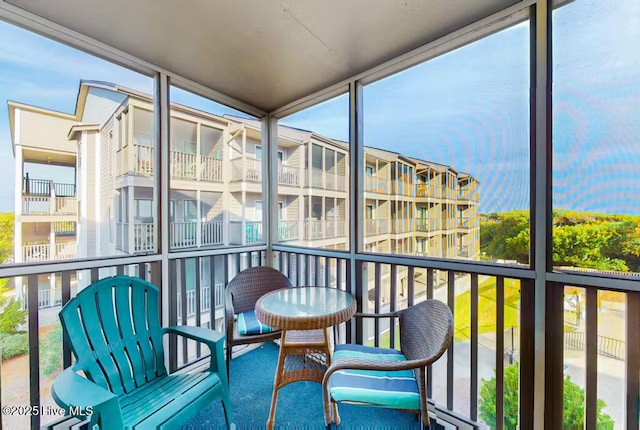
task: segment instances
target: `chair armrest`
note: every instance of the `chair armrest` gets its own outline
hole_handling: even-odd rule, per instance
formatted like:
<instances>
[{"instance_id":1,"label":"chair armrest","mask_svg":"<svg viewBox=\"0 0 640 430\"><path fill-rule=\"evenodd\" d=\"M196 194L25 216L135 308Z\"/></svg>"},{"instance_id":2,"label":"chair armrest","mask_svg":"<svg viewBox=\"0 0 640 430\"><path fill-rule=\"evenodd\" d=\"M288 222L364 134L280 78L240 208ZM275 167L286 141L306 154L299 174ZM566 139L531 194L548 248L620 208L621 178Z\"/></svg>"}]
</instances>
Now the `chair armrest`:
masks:
<instances>
[{"instance_id":1,"label":"chair armrest","mask_svg":"<svg viewBox=\"0 0 640 430\"><path fill-rule=\"evenodd\" d=\"M56 377L51 388L52 396L58 405L64 408L67 414L83 419L91 418L89 428L92 428L93 424L98 424L99 428L124 429L118 398L115 394L85 378L77 374L75 366L66 369Z\"/></svg>"},{"instance_id":2,"label":"chair armrest","mask_svg":"<svg viewBox=\"0 0 640 430\"><path fill-rule=\"evenodd\" d=\"M420 360L406 360L402 361L398 360L369 360L351 357L335 358L325 373L324 379L326 380L336 371L348 369L357 370L371 370L388 371L411 370L426 366L430 364L429 360L424 359Z\"/></svg>"},{"instance_id":3,"label":"chair armrest","mask_svg":"<svg viewBox=\"0 0 640 430\"><path fill-rule=\"evenodd\" d=\"M210 364L209 371L214 372L218 372L226 378L226 374L223 347L225 336L223 333L202 327L194 326L172 326L162 329L163 333L175 334L206 344L210 350Z\"/></svg>"},{"instance_id":4,"label":"chair armrest","mask_svg":"<svg viewBox=\"0 0 640 430\"><path fill-rule=\"evenodd\" d=\"M225 291L225 325L228 341L232 340L233 333L234 319L234 314L235 314L232 297L229 291Z\"/></svg>"},{"instance_id":5,"label":"chair armrest","mask_svg":"<svg viewBox=\"0 0 640 430\"><path fill-rule=\"evenodd\" d=\"M396 311L395 312L381 313L364 313L358 312L354 314L354 318L381 318L398 317L400 312Z\"/></svg>"}]
</instances>

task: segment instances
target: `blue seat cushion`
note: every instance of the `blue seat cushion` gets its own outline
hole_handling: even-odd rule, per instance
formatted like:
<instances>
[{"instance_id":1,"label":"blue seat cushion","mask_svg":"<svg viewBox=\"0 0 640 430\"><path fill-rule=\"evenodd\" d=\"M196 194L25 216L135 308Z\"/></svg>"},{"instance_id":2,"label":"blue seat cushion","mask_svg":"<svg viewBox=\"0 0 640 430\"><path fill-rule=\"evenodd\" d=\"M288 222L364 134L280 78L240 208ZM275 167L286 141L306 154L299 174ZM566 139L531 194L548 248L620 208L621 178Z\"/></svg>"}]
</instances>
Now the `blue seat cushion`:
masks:
<instances>
[{"instance_id":1,"label":"blue seat cushion","mask_svg":"<svg viewBox=\"0 0 640 430\"><path fill-rule=\"evenodd\" d=\"M254 311L251 310L237 314L237 319L238 333L242 335L252 335L268 333L275 331L270 327L261 323L257 318Z\"/></svg>"},{"instance_id":2,"label":"blue seat cushion","mask_svg":"<svg viewBox=\"0 0 640 430\"><path fill-rule=\"evenodd\" d=\"M329 390L332 398L338 402L358 403L381 407L397 409L420 410L420 397L417 383L413 370L389 371L349 370L339 370L332 375L329 382ZM398 350L351 344L344 344L335 346L333 360L347 357L371 360L382 360L387 361L391 360L406 361L406 357Z\"/></svg>"}]
</instances>

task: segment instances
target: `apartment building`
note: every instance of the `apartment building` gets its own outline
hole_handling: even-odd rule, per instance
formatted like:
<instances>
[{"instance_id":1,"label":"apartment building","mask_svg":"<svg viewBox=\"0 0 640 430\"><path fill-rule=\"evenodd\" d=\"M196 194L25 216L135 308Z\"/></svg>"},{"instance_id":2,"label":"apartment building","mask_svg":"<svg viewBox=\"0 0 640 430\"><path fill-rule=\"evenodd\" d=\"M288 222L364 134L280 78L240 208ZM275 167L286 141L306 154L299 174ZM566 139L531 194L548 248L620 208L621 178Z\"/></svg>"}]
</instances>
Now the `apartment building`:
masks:
<instances>
[{"instance_id":1,"label":"apartment building","mask_svg":"<svg viewBox=\"0 0 640 430\"><path fill-rule=\"evenodd\" d=\"M91 81L81 81L74 114L67 114L13 102L8 104L16 167L15 262L28 262L154 252L157 248L156 197L154 187L157 154L153 136L153 101L150 96L114 84ZM170 130L170 247L175 250L202 247L226 247L263 242L263 214L266 209L262 193L263 171L260 121L234 116L218 116L172 103ZM470 175L450 167L375 148L365 147L364 219L365 251L451 258L477 259L479 253L478 182ZM279 125L277 165L278 201L278 240L294 245L348 250L348 210L349 144L307 131ZM40 308L53 307L61 302L60 279L54 274L40 277ZM200 265L200 281L203 296L210 297L210 288L215 288L216 303L222 303L223 281L210 278L210 268ZM51 165L65 167L74 172L74 181L61 182L53 175L42 177L31 172L31 166ZM195 270L185 273L189 313L195 302L193 287ZM80 289L90 278L80 273L73 283ZM18 280L17 295L24 291Z\"/></svg>"}]
</instances>

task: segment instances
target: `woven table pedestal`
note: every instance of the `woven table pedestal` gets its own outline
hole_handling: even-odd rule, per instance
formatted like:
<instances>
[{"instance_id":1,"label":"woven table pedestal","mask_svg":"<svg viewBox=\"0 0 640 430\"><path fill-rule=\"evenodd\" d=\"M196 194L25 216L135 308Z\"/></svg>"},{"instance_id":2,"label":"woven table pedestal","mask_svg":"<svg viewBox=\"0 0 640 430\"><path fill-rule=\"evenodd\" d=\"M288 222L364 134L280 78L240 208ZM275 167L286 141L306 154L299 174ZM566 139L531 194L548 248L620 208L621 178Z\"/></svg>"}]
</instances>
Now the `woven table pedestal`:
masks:
<instances>
[{"instance_id":1,"label":"woven table pedestal","mask_svg":"<svg viewBox=\"0 0 640 430\"><path fill-rule=\"evenodd\" d=\"M356 302L350 294L340 290L324 287L299 287L279 290L265 294L257 301L255 309L257 318L264 324L282 330L281 342L268 421L267 429L272 430L274 425L278 394L279 389L288 384L300 381L311 381L322 383L325 371L331 363L331 355L328 328L349 320L356 312Z\"/></svg>"}]
</instances>

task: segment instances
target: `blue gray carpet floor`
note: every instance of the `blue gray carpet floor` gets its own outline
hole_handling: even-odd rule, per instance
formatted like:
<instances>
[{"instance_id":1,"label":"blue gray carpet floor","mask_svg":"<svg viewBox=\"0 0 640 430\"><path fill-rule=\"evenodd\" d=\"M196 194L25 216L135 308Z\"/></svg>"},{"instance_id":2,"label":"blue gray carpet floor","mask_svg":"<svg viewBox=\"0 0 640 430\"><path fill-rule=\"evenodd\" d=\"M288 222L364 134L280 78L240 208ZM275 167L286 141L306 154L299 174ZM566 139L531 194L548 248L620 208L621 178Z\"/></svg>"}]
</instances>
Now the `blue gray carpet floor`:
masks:
<instances>
[{"instance_id":1,"label":"blue gray carpet floor","mask_svg":"<svg viewBox=\"0 0 640 430\"><path fill-rule=\"evenodd\" d=\"M278 356L278 345L269 342L232 360L230 366L230 393L235 427L239 430L265 429L270 406L274 375ZM321 385L313 382L297 382L284 387L279 392L275 422L275 429L281 430L290 429L320 430L325 429ZM362 429L420 429L416 415L400 411L351 405L339 405L339 411L342 424L337 428L341 430ZM222 407L220 402L215 402L189 421L183 428L187 430L221 429L225 427Z\"/></svg>"}]
</instances>

